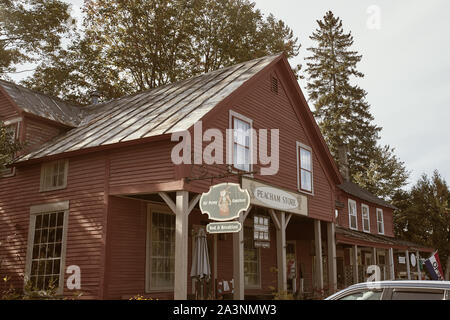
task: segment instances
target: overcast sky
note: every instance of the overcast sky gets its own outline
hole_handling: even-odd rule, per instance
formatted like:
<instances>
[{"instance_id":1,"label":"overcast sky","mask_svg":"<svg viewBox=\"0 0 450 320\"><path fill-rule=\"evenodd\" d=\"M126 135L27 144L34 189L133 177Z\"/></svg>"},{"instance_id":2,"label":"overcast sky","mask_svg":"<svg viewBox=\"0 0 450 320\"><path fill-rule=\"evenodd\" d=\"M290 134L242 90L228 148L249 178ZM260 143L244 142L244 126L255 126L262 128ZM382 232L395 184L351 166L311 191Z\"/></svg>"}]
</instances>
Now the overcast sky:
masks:
<instances>
[{"instance_id":1,"label":"overcast sky","mask_svg":"<svg viewBox=\"0 0 450 320\"><path fill-rule=\"evenodd\" d=\"M305 66L304 57L308 55L306 49L312 45L309 36L317 26L316 20L322 18L327 10L331 10L342 19L345 31L351 30L355 41L354 48L364 56L358 68L366 77L357 83L368 92L368 100L372 107L371 111L375 117L375 123L383 128L381 135L383 144L388 144L396 148L396 153L412 173L410 182L415 182L422 173L431 174L434 169L438 169L445 179L450 183L450 142L450 127L447 123L450 119L450 20L448 16L450 9L450 0L371 0L318 0L314 1L298 0L256 0L256 5L264 14L272 13L291 27L302 45L299 56L291 61L292 66L300 63ZM82 0L65 0L73 5L73 14L79 17ZM301 80L300 85L306 96L305 80ZM378 11L380 20L375 19Z\"/></svg>"}]
</instances>

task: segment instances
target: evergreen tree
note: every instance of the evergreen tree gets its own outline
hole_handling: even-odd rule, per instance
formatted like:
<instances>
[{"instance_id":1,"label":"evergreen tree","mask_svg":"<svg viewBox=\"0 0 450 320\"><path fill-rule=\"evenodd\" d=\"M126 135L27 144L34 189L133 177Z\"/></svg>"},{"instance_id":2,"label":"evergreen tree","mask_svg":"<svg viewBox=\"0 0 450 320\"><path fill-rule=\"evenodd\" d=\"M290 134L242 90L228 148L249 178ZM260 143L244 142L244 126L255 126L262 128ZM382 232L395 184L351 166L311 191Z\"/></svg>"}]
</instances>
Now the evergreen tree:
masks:
<instances>
[{"instance_id":1,"label":"evergreen tree","mask_svg":"<svg viewBox=\"0 0 450 320\"><path fill-rule=\"evenodd\" d=\"M42 62L33 76L24 82L25 86L53 95L83 103L87 103L88 91L96 90L102 93L104 99L110 99L119 96L156 87L245 61L283 51L290 57L298 55L299 47L291 29L272 15L265 17L255 8L255 4L247 0L161 0L149 1L143 0L127 1L105 0L91 0L85 2L85 13L84 30L68 49L55 52Z\"/></svg>"},{"instance_id":2,"label":"evergreen tree","mask_svg":"<svg viewBox=\"0 0 450 320\"><path fill-rule=\"evenodd\" d=\"M363 57L351 49L354 42L351 32L344 33L342 20L329 11L322 20L317 21L318 27L310 37L317 45L307 49L313 54L306 58L307 62L306 71L309 77L307 87L309 97L315 108L314 114L332 154L340 167L344 165L338 157L340 148L346 148L349 171L352 179L375 194L385 198L392 195L394 191L405 185L408 176L403 163L398 160L389 146L382 147L377 144L381 128L373 123L374 118L370 111L370 106L366 99L367 92L357 85L352 84L352 80L364 77L362 73L357 70L357 65Z\"/></svg>"},{"instance_id":3,"label":"evergreen tree","mask_svg":"<svg viewBox=\"0 0 450 320\"><path fill-rule=\"evenodd\" d=\"M399 209L394 212L394 232L397 237L437 249L448 280L450 269L450 191L446 182L436 170L430 178L424 174L417 182L410 191L398 191L393 197L393 204Z\"/></svg>"}]
</instances>

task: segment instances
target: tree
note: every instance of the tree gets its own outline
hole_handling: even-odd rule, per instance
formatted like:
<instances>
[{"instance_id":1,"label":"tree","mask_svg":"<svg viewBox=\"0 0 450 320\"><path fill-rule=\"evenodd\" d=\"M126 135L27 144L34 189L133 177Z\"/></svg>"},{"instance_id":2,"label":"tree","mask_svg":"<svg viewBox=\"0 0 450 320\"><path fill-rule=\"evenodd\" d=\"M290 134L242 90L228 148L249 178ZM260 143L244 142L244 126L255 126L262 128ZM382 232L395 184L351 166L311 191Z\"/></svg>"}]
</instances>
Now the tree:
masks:
<instances>
[{"instance_id":1,"label":"tree","mask_svg":"<svg viewBox=\"0 0 450 320\"><path fill-rule=\"evenodd\" d=\"M53 52L61 45L61 37L68 33L72 22L68 12L69 4L56 0L0 0L0 77L7 78L7 74L17 71L14 65L33 62L43 55Z\"/></svg>"},{"instance_id":2,"label":"tree","mask_svg":"<svg viewBox=\"0 0 450 320\"><path fill-rule=\"evenodd\" d=\"M437 249L442 263L446 265L446 275L448 280L450 269L450 191L446 182L440 175L436 169L430 178L424 173L410 191L398 191L393 198L393 204L399 209L394 212L394 229L395 235L399 238Z\"/></svg>"},{"instance_id":3,"label":"tree","mask_svg":"<svg viewBox=\"0 0 450 320\"><path fill-rule=\"evenodd\" d=\"M0 120L0 171L5 169L5 166L11 163L13 159L15 154L22 148L21 144L15 140L14 133L15 132L6 126Z\"/></svg>"},{"instance_id":4,"label":"tree","mask_svg":"<svg viewBox=\"0 0 450 320\"><path fill-rule=\"evenodd\" d=\"M255 4L247 0L159 0L151 1L139 0L127 1L105 0L91 0L85 2L84 10L85 14L84 29L81 36L66 50L62 50L48 57L37 69L34 75L23 83L39 91L84 103L87 103L87 92L95 90L101 92L104 100L160 86L241 62L279 52L285 52L290 57L296 56L300 47L290 28L272 15L265 17L255 8Z\"/></svg>"},{"instance_id":5,"label":"tree","mask_svg":"<svg viewBox=\"0 0 450 320\"><path fill-rule=\"evenodd\" d=\"M381 128L373 123L374 118L370 111L370 106L366 100L367 92L357 85L351 83L352 79L363 78L363 74L357 70L357 65L363 57L351 49L354 42L351 32L345 34L341 19L328 10L322 20L317 21L318 27L310 37L317 45L307 49L313 54L305 59L308 61L306 71L309 75L307 86L309 97L315 108L314 114L332 154L340 167L344 165L338 156L340 148L344 147L347 153L348 165L351 176L354 180L373 193L384 198L391 196L394 191L405 185L408 174L404 166L393 153L394 149L388 146L381 146L377 144Z\"/></svg>"}]
</instances>

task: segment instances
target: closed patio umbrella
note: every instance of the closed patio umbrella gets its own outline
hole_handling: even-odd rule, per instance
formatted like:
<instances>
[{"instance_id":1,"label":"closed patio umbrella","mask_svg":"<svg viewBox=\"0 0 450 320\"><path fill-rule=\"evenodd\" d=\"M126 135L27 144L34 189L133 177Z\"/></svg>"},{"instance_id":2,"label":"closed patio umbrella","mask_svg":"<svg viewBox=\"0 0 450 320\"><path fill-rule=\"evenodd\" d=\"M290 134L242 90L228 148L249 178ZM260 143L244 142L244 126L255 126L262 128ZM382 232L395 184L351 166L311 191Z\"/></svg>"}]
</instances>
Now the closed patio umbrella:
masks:
<instances>
[{"instance_id":1,"label":"closed patio umbrella","mask_svg":"<svg viewBox=\"0 0 450 320\"><path fill-rule=\"evenodd\" d=\"M211 276L211 270L209 260L208 248L205 230L200 229L197 234L195 240L195 245L193 259L192 258L191 276L201 282L202 286L202 292L203 290L204 282L209 280ZM203 294L200 295L203 297Z\"/></svg>"}]
</instances>

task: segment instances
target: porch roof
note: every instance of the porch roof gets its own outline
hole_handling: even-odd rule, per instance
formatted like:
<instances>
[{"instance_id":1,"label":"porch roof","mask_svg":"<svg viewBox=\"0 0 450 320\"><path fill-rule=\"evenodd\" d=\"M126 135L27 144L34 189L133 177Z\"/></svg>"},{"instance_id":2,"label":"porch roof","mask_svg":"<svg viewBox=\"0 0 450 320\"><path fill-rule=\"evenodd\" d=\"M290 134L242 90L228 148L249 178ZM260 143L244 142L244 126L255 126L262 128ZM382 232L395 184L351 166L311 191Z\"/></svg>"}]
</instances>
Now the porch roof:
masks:
<instances>
[{"instance_id":1,"label":"porch roof","mask_svg":"<svg viewBox=\"0 0 450 320\"><path fill-rule=\"evenodd\" d=\"M370 246L375 247L388 248L407 249L413 251L417 251L432 252L433 249L408 241L386 236L381 235L377 235L359 231L349 229L344 227L336 226L336 238L337 242L350 244L353 245Z\"/></svg>"}]
</instances>

